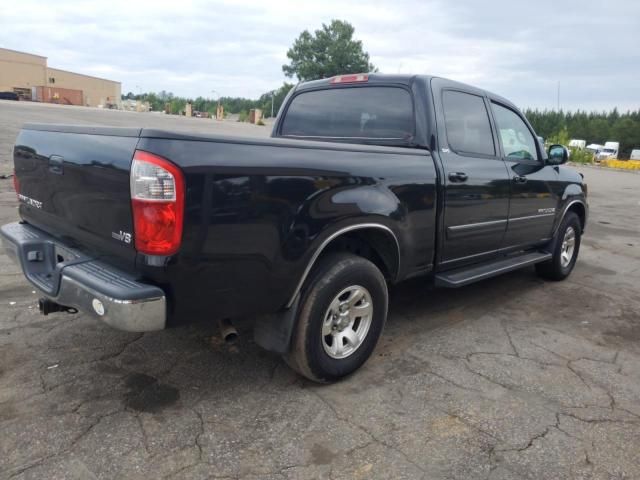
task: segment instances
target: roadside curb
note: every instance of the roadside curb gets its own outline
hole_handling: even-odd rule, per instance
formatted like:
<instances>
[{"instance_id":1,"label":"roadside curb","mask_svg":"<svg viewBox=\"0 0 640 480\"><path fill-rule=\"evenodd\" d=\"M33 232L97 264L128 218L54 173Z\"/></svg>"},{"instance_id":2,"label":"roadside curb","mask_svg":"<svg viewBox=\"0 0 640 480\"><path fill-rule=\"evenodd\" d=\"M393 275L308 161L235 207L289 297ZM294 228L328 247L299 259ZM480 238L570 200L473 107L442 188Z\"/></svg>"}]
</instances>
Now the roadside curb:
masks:
<instances>
[{"instance_id":1,"label":"roadside curb","mask_svg":"<svg viewBox=\"0 0 640 480\"><path fill-rule=\"evenodd\" d=\"M640 172L639 170L617 168L587 164L568 162L568 165L575 167L583 167L598 170L611 171L615 171L634 174L638 175Z\"/></svg>"}]
</instances>

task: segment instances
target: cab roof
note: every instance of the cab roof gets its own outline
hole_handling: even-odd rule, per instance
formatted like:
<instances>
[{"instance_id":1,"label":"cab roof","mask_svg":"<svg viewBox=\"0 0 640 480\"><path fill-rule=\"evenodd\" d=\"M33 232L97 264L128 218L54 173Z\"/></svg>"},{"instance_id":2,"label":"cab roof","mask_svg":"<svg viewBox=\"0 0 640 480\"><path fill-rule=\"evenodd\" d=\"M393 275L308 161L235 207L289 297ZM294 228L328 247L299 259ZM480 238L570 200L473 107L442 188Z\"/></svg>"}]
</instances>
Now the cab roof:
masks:
<instances>
[{"instance_id":1,"label":"cab roof","mask_svg":"<svg viewBox=\"0 0 640 480\"><path fill-rule=\"evenodd\" d=\"M354 87L381 84L396 84L411 87L417 79L421 80L426 85L430 85L432 79L439 79L442 87L449 88L457 88L468 91L486 95L491 98L507 105L515 107L513 103L501 96L486 90L471 85L441 77L430 75L402 74L362 73L364 74L346 74L312 81L300 82L295 88L296 92L315 89L326 87L341 86L349 85ZM333 83L334 80L339 77L354 77L357 76L366 76L366 80L358 81L348 81Z\"/></svg>"}]
</instances>

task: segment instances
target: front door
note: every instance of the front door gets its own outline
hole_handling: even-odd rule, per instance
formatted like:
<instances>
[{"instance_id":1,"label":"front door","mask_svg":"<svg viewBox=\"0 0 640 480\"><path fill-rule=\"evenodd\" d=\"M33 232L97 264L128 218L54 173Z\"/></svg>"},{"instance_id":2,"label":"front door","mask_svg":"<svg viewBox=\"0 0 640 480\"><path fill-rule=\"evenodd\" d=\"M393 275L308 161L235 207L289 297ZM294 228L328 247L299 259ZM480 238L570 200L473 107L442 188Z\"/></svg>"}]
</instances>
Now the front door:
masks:
<instances>
[{"instance_id":1,"label":"front door","mask_svg":"<svg viewBox=\"0 0 640 480\"><path fill-rule=\"evenodd\" d=\"M545 165L541 155L540 146L531 130L517 111L492 100L491 106L501 146L503 157L511 176L511 195L508 226L503 244L505 248L523 247L550 238L558 203L558 197L554 187L558 179L558 172L553 166Z\"/></svg>"},{"instance_id":2,"label":"front door","mask_svg":"<svg viewBox=\"0 0 640 480\"><path fill-rule=\"evenodd\" d=\"M506 166L499 154L485 97L479 90L438 89L438 79L434 79L434 93L439 114L438 128L440 151L444 172L444 216L443 220L444 234L442 239L440 264L446 268L480 261L495 255L501 244L506 230L509 204L509 177Z\"/></svg>"}]
</instances>

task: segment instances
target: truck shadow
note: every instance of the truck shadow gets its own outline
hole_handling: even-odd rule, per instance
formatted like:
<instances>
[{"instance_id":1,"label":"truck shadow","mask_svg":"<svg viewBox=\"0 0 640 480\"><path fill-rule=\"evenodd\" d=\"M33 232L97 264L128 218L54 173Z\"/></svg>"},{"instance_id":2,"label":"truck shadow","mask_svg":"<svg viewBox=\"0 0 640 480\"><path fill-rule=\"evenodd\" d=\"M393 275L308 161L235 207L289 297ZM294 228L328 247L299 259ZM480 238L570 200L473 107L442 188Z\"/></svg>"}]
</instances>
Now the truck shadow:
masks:
<instances>
[{"instance_id":1,"label":"truck shadow","mask_svg":"<svg viewBox=\"0 0 640 480\"><path fill-rule=\"evenodd\" d=\"M283 391L293 388L305 388L313 385L292 372L279 356L263 350L253 342L251 326L253 319L245 318L234 322L240 334L236 343L229 345L222 340L215 324L198 324L157 333L146 334L129 345L115 360L116 366L128 372L125 400L128 407L136 410L154 412L179 401L188 404L206 399L210 401L246 394L267 388ZM390 311L386 329L374 354L378 357L392 356L396 358L401 357L404 351L420 340L418 335L440 328L446 328L463 321L473 322L475 318L488 313L507 296L519 295L542 284L530 268L455 290L429 288L425 279L415 279L396 286L391 291ZM359 373L350 378L358 383ZM165 368L159 369L157 363L166 363Z\"/></svg>"},{"instance_id":2,"label":"truck shadow","mask_svg":"<svg viewBox=\"0 0 640 480\"><path fill-rule=\"evenodd\" d=\"M215 322L199 324L146 334L133 334L114 330L84 315L55 314L43 320L31 309L25 319L32 323L16 329L11 350L5 349L2 365L7 368L0 375L3 385L13 389L11 377L24 383L20 388L30 387L23 379L33 378L33 392L42 389L44 409L50 403L92 413L103 408L123 408L127 410L158 414L167 409L190 408L202 402L224 403L230 399L255 395L258 391L294 395L297 390L315 387L289 369L280 356L265 351L253 342L250 317L235 322L240 334L237 344L229 345L222 340ZM541 281L528 269L455 290L429 288L425 279L414 279L394 287L391 291L390 312L385 331L372 359L356 374L345 381L350 385L364 385L372 381L384 381L388 357L401 362L407 351L416 347L428 332L453 326L459 322L471 322L497 307L506 297L524 295L527 291L540 286ZM3 404L12 417L19 416L35 406L22 403L18 398Z\"/></svg>"}]
</instances>

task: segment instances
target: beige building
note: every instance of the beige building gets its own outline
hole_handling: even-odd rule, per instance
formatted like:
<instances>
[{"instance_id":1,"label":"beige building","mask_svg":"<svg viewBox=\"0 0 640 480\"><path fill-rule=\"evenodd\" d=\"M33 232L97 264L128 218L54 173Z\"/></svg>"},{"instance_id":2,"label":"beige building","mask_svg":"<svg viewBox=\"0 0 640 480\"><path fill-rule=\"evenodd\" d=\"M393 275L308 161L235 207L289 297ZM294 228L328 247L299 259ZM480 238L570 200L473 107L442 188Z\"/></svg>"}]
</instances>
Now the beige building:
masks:
<instances>
[{"instance_id":1,"label":"beige building","mask_svg":"<svg viewBox=\"0 0 640 480\"><path fill-rule=\"evenodd\" d=\"M24 99L76 105L101 106L120 105L121 91L121 83L114 81L53 68L48 66L46 57L0 48L0 91L8 91L17 93Z\"/></svg>"}]
</instances>

